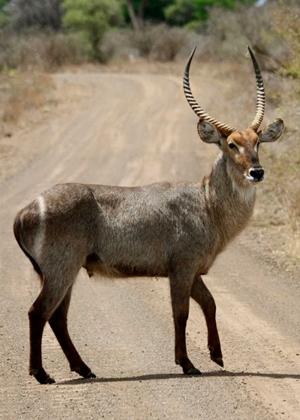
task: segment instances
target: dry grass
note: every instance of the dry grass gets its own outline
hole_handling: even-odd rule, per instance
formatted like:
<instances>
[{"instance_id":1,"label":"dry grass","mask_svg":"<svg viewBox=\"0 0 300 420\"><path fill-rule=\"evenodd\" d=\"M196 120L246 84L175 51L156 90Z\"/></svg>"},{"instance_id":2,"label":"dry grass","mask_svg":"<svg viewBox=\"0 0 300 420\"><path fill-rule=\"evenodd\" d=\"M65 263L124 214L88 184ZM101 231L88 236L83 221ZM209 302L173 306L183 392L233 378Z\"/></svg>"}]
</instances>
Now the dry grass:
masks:
<instances>
[{"instance_id":1,"label":"dry grass","mask_svg":"<svg viewBox=\"0 0 300 420\"><path fill-rule=\"evenodd\" d=\"M26 120L30 119L29 114L32 114L32 110L39 110L45 105L54 101L54 82L50 76L41 74L36 74L26 75L10 70L2 73L0 77L0 90L1 94L0 105L0 135L8 137L11 136L15 128Z\"/></svg>"},{"instance_id":2,"label":"dry grass","mask_svg":"<svg viewBox=\"0 0 300 420\"><path fill-rule=\"evenodd\" d=\"M300 34L299 21L300 7L299 2L291 0L284 2L280 0L279 6L271 13L275 23L274 28L285 41L285 47L288 52L287 59L282 63L286 74L296 78L300 78Z\"/></svg>"},{"instance_id":3,"label":"dry grass","mask_svg":"<svg viewBox=\"0 0 300 420\"><path fill-rule=\"evenodd\" d=\"M85 42L79 36L72 34L48 33L31 31L20 34L16 33L0 32L0 69L20 69L23 71L54 71L63 66L73 64L79 64L88 59L88 49Z\"/></svg>"},{"instance_id":4,"label":"dry grass","mask_svg":"<svg viewBox=\"0 0 300 420\"><path fill-rule=\"evenodd\" d=\"M300 266L300 182L299 178L300 164L300 136L298 128L300 109L298 98L298 86L296 81L273 76L269 87L270 91L268 96L271 100L272 118L281 117L285 123L285 131L283 137L276 143L262 146L260 154L262 163L266 170L266 180L258 190L257 211L254 221L254 225L259 225L265 237L265 242L268 242L268 238L272 238L270 248L275 257L276 263L283 266L289 271L296 273Z\"/></svg>"}]
</instances>

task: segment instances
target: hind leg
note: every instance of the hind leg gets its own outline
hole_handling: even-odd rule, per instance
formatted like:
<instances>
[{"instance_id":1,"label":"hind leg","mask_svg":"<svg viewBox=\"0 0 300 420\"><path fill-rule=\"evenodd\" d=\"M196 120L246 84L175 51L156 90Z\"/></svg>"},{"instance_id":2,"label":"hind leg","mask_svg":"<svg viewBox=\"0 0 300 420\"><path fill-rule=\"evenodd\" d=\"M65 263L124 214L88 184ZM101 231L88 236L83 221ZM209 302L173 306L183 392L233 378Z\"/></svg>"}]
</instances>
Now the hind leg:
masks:
<instances>
[{"instance_id":1,"label":"hind leg","mask_svg":"<svg viewBox=\"0 0 300 420\"><path fill-rule=\"evenodd\" d=\"M80 375L86 378L95 378L96 376L92 372L90 368L84 363L76 349L69 335L67 324L67 315L70 303L71 296L72 290L72 285L67 292L63 300L57 308L51 317L49 323L63 351L69 362L71 371L75 371Z\"/></svg>"},{"instance_id":2,"label":"hind leg","mask_svg":"<svg viewBox=\"0 0 300 420\"><path fill-rule=\"evenodd\" d=\"M29 310L28 314L29 318L30 340L30 351L29 374L34 376L40 384L46 384L55 382L44 369L42 365L42 338L45 325L57 305L54 301L50 299L47 288L43 287L38 297Z\"/></svg>"},{"instance_id":3,"label":"hind leg","mask_svg":"<svg viewBox=\"0 0 300 420\"><path fill-rule=\"evenodd\" d=\"M191 292L191 296L200 306L204 314L207 326L208 334L208 346L210 353L211 360L223 367L223 362L220 342L218 332L216 321L216 307L214 299L210 292L202 280L201 276L196 276L193 283Z\"/></svg>"},{"instance_id":4,"label":"hind leg","mask_svg":"<svg viewBox=\"0 0 300 420\"><path fill-rule=\"evenodd\" d=\"M31 307L28 314L29 316L30 340L30 358L29 373L35 377L41 384L53 383L54 381L43 368L42 361L42 338L44 329L46 322L50 320L55 311L63 301L74 281L78 270L73 269L68 271L62 268L60 272L66 272L65 276L51 271L47 275L44 269L42 279L42 288L39 295Z\"/></svg>"}]
</instances>

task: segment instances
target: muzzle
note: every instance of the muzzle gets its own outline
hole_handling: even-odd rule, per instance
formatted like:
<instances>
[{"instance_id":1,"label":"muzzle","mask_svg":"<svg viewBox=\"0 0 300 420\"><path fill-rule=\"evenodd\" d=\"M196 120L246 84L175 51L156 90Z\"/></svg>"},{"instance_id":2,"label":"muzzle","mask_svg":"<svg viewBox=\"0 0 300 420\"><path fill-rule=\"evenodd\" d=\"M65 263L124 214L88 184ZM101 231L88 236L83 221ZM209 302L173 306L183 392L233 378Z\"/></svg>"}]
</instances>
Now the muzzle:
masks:
<instances>
[{"instance_id":1,"label":"muzzle","mask_svg":"<svg viewBox=\"0 0 300 420\"><path fill-rule=\"evenodd\" d=\"M264 178L264 169L261 167L251 167L248 172L247 179L252 182L261 182Z\"/></svg>"}]
</instances>

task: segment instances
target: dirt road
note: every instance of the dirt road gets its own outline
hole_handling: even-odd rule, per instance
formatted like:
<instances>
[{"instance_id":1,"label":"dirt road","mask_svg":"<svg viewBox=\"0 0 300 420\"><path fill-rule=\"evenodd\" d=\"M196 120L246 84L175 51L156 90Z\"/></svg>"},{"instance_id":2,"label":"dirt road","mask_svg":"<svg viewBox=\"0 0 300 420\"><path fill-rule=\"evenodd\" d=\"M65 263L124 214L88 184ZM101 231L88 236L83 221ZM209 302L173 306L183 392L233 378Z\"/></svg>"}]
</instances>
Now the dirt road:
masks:
<instances>
[{"instance_id":1,"label":"dirt road","mask_svg":"<svg viewBox=\"0 0 300 420\"><path fill-rule=\"evenodd\" d=\"M193 302L188 326L188 348L191 359L203 372L202 377L185 377L173 361L173 327L167 279L90 280L84 272L80 273L73 295L69 318L70 332L81 355L97 375L96 380L84 380L68 370L68 364L49 327L44 334L43 353L45 368L56 378L56 385L40 386L28 374L28 309L38 293L39 284L29 262L20 251L13 237L12 225L15 212L45 189L58 182L82 182L127 185L135 185L176 178L198 180L209 171L217 152L215 147L201 143L196 132L196 118L184 100L180 79L175 77L144 75L64 74L54 76L59 90L67 83L85 92L85 98L56 111L46 122L16 136L11 140L19 143L22 156L12 170L15 174L0 185L1 207L1 243L0 256L1 278L0 311L0 419L7 419L163 419L184 420L193 419L300 419L300 348L299 313L300 287L255 257L250 248L243 245L247 232L223 254L205 279L216 300L219 330L222 342L225 366L224 371L210 361L206 347L206 331L202 314ZM214 109L216 117L223 118L226 87L215 81L214 88L208 89L209 80L195 80L197 96L208 110ZM234 126L236 121L224 121ZM27 161L33 153L35 158Z\"/></svg>"}]
</instances>

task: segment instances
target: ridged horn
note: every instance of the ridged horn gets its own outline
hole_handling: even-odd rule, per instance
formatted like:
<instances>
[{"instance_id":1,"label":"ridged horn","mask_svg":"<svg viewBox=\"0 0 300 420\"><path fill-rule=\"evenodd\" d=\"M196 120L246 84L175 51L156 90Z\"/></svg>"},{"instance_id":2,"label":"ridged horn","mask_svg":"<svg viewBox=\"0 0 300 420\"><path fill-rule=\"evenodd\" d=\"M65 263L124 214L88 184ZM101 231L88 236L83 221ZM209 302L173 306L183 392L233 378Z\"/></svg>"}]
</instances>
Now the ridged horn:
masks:
<instances>
[{"instance_id":1,"label":"ridged horn","mask_svg":"<svg viewBox=\"0 0 300 420\"><path fill-rule=\"evenodd\" d=\"M236 129L232 127L222 123L208 115L198 104L195 99L191 91L189 80L189 73L190 67L196 48L195 46L187 62L184 73L183 80L183 87L185 96L189 104L197 116L202 120L207 121L212 124L227 137L229 135L234 131L236 131Z\"/></svg>"},{"instance_id":2,"label":"ridged horn","mask_svg":"<svg viewBox=\"0 0 300 420\"><path fill-rule=\"evenodd\" d=\"M255 117L250 126L252 130L257 131L264 118L265 106L265 93L263 81L260 69L253 53L249 46L248 45L248 50L250 54L252 61L256 77L257 91L257 100L256 113Z\"/></svg>"}]
</instances>

